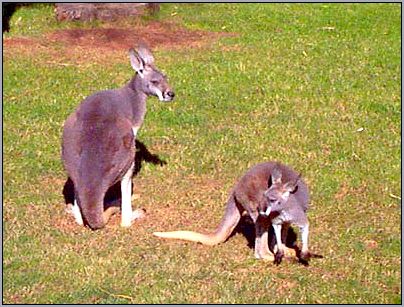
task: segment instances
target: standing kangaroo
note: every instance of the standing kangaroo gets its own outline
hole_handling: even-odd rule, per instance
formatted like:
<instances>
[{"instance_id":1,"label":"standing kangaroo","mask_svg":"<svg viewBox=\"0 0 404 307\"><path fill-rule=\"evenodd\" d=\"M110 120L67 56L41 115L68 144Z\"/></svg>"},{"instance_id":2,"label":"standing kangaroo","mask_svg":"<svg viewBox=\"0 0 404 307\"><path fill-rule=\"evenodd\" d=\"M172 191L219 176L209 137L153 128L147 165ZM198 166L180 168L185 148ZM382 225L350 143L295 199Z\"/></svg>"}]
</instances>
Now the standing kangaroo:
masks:
<instances>
[{"instance_id":1,"label":"standing kangaroo","mask_svg":"<svg viewBox=\"0 0 404 307\"><path fill-rule=\"evenodd\" d=\"M307 186L296 172L287 166L276 162L268 162L256 165L249 169L233 188L228 199L224 217L215 232L211 234L203 234L191 231L154 232L155 236L166 238L187 240L209 245L214 245L224 242L230 235L239 222L242 215L245 211L250 216L255 224L256 235L255 244L255 258L275 261L276 265L280 263L284 255L285 247L282 242L282 235L287 234L287 228L289 224L297 224L302 232L302 240L303 244L302 251L297 255L302 262L307 262L310 256L308 249L308 242L309 224L305 213L308 207L309 199L309 192ZM277 244L276 257L271 253L268 246L268 232L271 222L274 228ZM283 223L286 231L281 232Z\"/></svg>"},{"instance_id":2,"label":"standing kangaroo","mask_svg":"<svg viewBox=\"0 0 404 307\"><path fill-rule=\"evenodd\" d=\"M98 92L86 98L67 119L64 126L62 141L62 159L68 175L73 180L75 191L75 199L72 208L72 212L78 224L83 225L83 219L92 230L103 228L116 207L111 207L104 212L104 197L109 187L121 180L121 207L122 215L121 226L126 227L130 226L133 220L143 215L141 210L132 211L131 202L131 183L134 164L136 135L143 122L146 111L146 97L151 96L157 96L160 101L170 101L174 99L174 94L169 85L165 75L155 68L153 55L146 47L142 46L135 51L130 48L129 55L131 65L137 74L122 88Z\"/></svg>"}]
</instances>

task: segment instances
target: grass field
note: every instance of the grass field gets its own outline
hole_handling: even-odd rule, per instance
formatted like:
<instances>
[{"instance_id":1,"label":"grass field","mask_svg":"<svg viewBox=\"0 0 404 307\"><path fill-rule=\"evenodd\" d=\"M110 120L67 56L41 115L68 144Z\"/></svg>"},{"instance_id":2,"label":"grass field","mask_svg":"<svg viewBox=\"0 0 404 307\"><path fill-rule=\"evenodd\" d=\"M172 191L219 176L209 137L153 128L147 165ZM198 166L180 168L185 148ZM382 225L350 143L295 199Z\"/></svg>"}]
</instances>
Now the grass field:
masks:
<instances>
[{"instance_id":1,"label":"grass field","mask_svg":"<svg viewBox=\"0 0 404 307\"><path fill-rule=\"evenodd\" d=\"M137 21L122 21L115 23L56 23L52 5L35 5L21 8L13 15L10 32L3 36L3 303L258 303L262 304L285 303L364 303L401 304L401 4L162 4L158 16ZM176 92L176 100L168 104L149 98L147 117L137 137L150 152L166 162L163 166L145 162L134 180L136 198L132 206L146 208L148 216L128 229L119 228L119 214L103 230L94 232L78 226L66 213L62 191L66 177L60 158L61 132L64 121L84 97L98 90L123 86L133 74L124 48L112 48L106 44L77 44L61 39L50 39L54 33L68 33L75 29L90 31L96 28L143 29L161 23L168 23L190 33L204 33L198 42L171 44L160 43L153 46L157 66L166 72ZM308 216L311 224L310 248L325 258L312 260L307 268L290 259L279 266L256 260L243 235L237 234L223 244L213 247L190 243L160 240L152 236L153 231L181 229L208 231L218 226L230 188L251 165L268 160L280 160L302 173L311 190L311 206Z\"/></svg>"}]
</instances>

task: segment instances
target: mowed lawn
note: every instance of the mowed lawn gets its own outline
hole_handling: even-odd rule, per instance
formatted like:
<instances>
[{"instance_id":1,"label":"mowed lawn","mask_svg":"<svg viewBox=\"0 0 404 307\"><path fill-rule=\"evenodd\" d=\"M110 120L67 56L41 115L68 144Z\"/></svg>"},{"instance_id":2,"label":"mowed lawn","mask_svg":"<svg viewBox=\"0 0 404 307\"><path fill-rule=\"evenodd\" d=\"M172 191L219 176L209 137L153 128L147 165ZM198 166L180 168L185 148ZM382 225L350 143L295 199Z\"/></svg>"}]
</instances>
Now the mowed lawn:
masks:
<instances>
[{"instance_id":1,"label":"mowed lawn","mask_svg":"<svg viewBox=\"0 0 404 307\"><path fill-rule=\"evenodd\" d=\"M163 4L157 16L134 21L75 23L56 23L52 5L36 5L20 8L11 18L11 32L3 36L3 303L261 303L352 303L401 303L401 4ZM133 74L123 41L139 39L133 34L141 33L153 48L157 66L167 74L176 94L174 103L162 103L150 97L145 121L137 139L155 160L146 156L134 181L133 208L144 207L148 216L128 229L120 228L118 214L103 230L94 232L78 225L66 212L63 192L66 176L60 157L62 128L65 119L85 97L98 90L121 87ZM254 164L271 160L283 161L301 173L311 189L310 226L310 248L315 253L323 255L324 259L312 259L308 268L289 258L277 266L269 262L258 261L244 236L239 232L221 245L211 247L189 242L163 240L152 236L153 231L188 229L207 232L218 226L230 190L239 177ZM123 34L117 37L104 36L112 28ZM163 166L154 162L158 158L166 162Z\"/></svg>"}]
</instances>

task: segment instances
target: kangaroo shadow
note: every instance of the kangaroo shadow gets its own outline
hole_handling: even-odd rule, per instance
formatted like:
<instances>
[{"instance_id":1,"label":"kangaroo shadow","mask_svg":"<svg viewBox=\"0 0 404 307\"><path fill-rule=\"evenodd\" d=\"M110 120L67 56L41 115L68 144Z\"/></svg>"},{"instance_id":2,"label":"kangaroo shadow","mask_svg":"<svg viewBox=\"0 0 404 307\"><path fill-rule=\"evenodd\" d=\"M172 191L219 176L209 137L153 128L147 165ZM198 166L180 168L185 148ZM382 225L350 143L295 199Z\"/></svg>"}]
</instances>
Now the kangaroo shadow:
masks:
<instances>
[{"instance_id":1,"label":"kangaroo shadow","mask_svg":"<svg viewBox=\"0 0 404 307\"><path fill-rule=\"evenodd\" d=\"M239 223L233 231L229 238L239 233L245 237L247 241L247 246L251 249L255 249L255 225L251 218L247 215L241 216L241 218ZM297 236L295 231L292 227L288 227L288 232L286 238L286 242L283 242L286 246L292 248L296 248ZM273 227L269 227L268 234L268 243L269 249L273 252L276 244L276 240L274 232Z\"/></svg>"},{"instance_id":2,"label":"kangaroo shadow","mask_svg":"<svg viewBox=\"0 0 404 307\"><path fill-rule=\"evenodd\" d=\"M233 231L229 238L230 238L236 234L240 233L246 238L247 242L247 246L251 249L255 249L255 224L249 216L245 215L246 216L242 216L239 223ZM297 234L295 230L289 226L286 238L286 242L283 242L287 247L295 250L298 262L305 266L309 265L308 259L301 259L301 250L297 244ZM268 232L268 245L271 252L273 252L276 244L276 239L273 227L270 226ZM324 258L324 256L322 255L310 252L309 258Z\"/></svg>"},{"instance_id":3,"label":"kangaroo shadow","mask_svg":"<svg viewBox=\"0 0 404 307\"><path fill-rule=\"evenodd\" d=\"M10 30L10 21L12 16L16 11L19 8L23 6L27 6L32 4L29 3L3 3L2 6L2 32L9 32Z\"/></svg>"},{"instance_id":4,"label":"kangaroo shadow","mask_svg":"<svg viewBox=\"0 0 404 307\"><path fill-rule=\"evenodd\" d=\"M134 168L133 177L137 176L141 169L144 162L162 166L167 164L167 162L163 160L157 155L151 153L148 149L145 144L138 140L137 139L135 144L136 148L136 152L134 162ZM104 201L104 207L115 206L120 205L121 193L120 185L120 181L119 181L109 188L105 196ZM66 205L74 203L74 185L71 179L69 177L64 185L63 190L64 199Z\"/></svg>"}]
</instances>

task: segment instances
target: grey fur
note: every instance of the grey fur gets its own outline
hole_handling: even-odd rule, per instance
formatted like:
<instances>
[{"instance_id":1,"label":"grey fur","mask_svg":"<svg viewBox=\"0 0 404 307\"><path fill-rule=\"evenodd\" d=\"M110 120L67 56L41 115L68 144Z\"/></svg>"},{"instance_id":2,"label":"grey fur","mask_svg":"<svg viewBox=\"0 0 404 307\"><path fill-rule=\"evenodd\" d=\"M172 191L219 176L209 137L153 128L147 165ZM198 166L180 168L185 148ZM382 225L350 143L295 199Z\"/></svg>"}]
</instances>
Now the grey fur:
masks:
<instances>
[{"instance_id":1,"label":"grey fur","mask_svg":"<svg viewBox=\"0 0 404 307\"><path fill-rule=\"evenodd\" d=\"M278 225L293 223L300 225L306 225L307 219L305 213L308 207L309 199L309 192L307 186L301 178L299 174L289 167L280 163L272 161L255 165L246 172L235 185L230 194L227 204L225 214L215 232L211 234L205 234L189 231L155 232L154 235L165 238L181 239L199 242L204 244L211 245L217 244L225 241L239 222L242 215L245 211L249 215L254 222L256 230L255 253L256 258L268 260L276 260L270 251L268 245L268 229L271 224ZM290 189L288 196L279 207L275 207L270 217L259 213L264 211L271 205L267 196L271 196L277 203L280 199L279 192L284 188ZM283 245L279 241L277 255L283 251Z\"/></svg>"},{"instance_id":2,"label":"grey fur","mask_svg":"<svg viewBox=\"0 0 404 307\"><path fill-rule=\"evenodd\" d=\"M269 217L274 230L277 243L277 251L275 257L275 263L280 264L284 255L284 246L282 243L287 229L290 224L297 225L301 231L302 237L302 249L299 255L299 260L306 264L310 256L308 249L308 241L309 223L306 214L308 208L309 198L308 190L306 186L302 181L299 175L290 169L286 168L279 164L273 169L271 177L271 184L264 193L264 197L259 209L260 217L265 218Z\"/></svg>"},{"instance_id":3,"label":"grey fur","mask_svg":"<svg viewBox=\"0 0 404 307\"><path fill-rule=\"evenodd\" d=\"M104 227L107 220L103 214L103 199L108 188L122 179L130 180L132 172L135 153L135 133L142 125L146 112L146 98L151 95L158 96L160 100L171 101L174 95L164 74L157 70L153 62L154 58L146 47L140 47L141 53L130 49L129 53L130 61L137 74L122 88L98 92L86 98L67 119L64 126L62 141L62 158L65 168L75 187L75 196L82 215L91 229L98 229ZM127 184L122 189L128 190ZM124 205L124 200L122 200L122 208Z\"/></svg>"}]
</instances>

